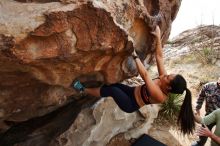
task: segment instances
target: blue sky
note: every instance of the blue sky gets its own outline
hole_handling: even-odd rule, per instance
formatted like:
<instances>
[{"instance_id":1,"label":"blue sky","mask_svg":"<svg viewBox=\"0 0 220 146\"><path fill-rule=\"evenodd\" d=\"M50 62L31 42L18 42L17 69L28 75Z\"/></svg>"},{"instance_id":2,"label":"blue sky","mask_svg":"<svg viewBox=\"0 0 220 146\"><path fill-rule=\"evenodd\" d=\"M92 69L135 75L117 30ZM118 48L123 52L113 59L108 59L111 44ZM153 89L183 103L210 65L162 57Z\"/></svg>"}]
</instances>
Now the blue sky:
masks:
<instances>
[{"instance_id":1,"label":"blue sky","mask_svg":"<svg viewBox=\"0 0 220 146\"><path fill-rule=\"evenodd\" d=\"M185 30L196 27L197 26L203 24L211 24L220 25L220 0L182 0L181 6L176 18L173 23L172 25L172 29L170 37L171 38L177 35Z\"/></svg>"}]
</instances>

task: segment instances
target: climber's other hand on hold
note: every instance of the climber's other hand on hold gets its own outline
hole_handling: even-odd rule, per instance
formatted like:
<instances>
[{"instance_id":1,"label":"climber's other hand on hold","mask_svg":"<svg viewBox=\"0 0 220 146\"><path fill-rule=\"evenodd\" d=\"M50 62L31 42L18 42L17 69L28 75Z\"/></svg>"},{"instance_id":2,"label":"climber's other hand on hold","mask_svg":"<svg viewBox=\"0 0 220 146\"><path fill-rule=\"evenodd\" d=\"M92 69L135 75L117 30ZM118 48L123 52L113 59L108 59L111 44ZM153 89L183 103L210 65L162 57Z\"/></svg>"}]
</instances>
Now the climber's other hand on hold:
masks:
<instances>
[{"instance_id":1,"label":"climber's other hand on hold","mask_svg":"<svg viewBox=\"0 0 220 146\"><path fill-rule=\"evenodd\" d=\"M151 32L151 34L153 34L156 38L160 39L161 35L161 32L159 26L157 25L154 31Z\"/></svg>"},{"instance_id":2,"label":"climber's other hand on hold","mask_svg":"<svg viewBox=\"0 0 220 146\"><path fill-rule=\"evenodd\" d=\"M135 50L132 52L132 56L134 59L138 58L138 56Z\"/></svg>"}]
</instances>

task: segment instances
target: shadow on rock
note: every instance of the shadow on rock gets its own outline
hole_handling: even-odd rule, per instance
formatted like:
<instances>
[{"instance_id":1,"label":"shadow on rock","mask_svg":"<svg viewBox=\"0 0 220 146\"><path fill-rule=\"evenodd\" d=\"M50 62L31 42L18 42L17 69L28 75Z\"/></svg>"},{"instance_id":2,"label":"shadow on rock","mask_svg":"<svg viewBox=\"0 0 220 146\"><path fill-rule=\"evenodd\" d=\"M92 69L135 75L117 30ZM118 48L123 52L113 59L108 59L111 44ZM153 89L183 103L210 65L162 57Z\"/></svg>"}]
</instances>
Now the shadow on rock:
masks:
<instances>
[{"instance_id":1,"label":"shadow on rock","mask_svg":"<svg viewBox=\"0 0 220 146\"><path fill-rule=\"evenodd\" d=\"M23 122L15 123L14 123L12 127L5 132L0 135L0 146L12 146L16 143L16 146L22 145L23 146L30 146L28 145L37 146L48 146L52 140L67 130L72 124L75 120L82 109L90 106L94 104L98 99L99 98L97 98L85 96L77 100L75 100L60 108L46 115L39 117L33 118ZM12 124L12 122L8 121L4 121L8 124Z\"/></svg>"}]
</instances>

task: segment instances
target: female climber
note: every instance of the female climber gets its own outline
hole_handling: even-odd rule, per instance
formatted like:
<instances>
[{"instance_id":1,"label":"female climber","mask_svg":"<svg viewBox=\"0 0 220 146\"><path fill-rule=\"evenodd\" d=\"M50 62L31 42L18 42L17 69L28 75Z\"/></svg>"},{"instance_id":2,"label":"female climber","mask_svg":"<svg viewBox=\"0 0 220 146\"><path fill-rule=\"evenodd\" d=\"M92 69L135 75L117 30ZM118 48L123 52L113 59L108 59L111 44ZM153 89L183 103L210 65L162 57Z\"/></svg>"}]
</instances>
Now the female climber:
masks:
<instances>
[{"instance_id":1,"label":"female climber","mask_svg":"<svg viewBox=\"0 0 220 146\"><path fill-rule=\"evenodd\" d=\"M100 87L96 88L86 88L77 80L72 83L72 87L80 91L82 91L93 96L100 97L106 97L111 96L119 107L125 112L130 113L136 111L145 105L152 104L163 103L168 97L169 93L179 94L183 94L185 90L185 97L182 104L178 118L178 123L180 126L182 134L188 134L192 133L192 132L195 127L193 112L191 102L191 93L187 86L186 80L181 75L177 74L167 74L164 65L161 43L160 29L158 25L155 30L155 31L151 33L155 36L156 42L156 46L155 55L156 61L159 77L152 80L148 72L140 60L135 51L134 51L132 55L137 67L139 73L143 80L146 83L140 86L132 87L122 84L118 83L109 85L104 85Z\"/></svg>"}]
</instances>

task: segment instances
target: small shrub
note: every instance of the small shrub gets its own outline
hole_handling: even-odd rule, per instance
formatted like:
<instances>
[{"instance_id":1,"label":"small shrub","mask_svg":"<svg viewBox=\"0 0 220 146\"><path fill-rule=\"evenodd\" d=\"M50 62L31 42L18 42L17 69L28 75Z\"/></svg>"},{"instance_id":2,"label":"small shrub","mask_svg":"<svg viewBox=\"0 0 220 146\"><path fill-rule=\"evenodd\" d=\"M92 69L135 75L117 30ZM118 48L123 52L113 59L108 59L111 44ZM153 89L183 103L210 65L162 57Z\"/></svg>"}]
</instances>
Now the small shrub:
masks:
<instances>
[{"instance_id":1,"label":"small shrub","mask_svg":"<svg viewBox=\"0 0 220 146\"><path fill-rule=\"evenodd\" d=\"M206 48L202 48L201 52L200 50L201 55L199 55L203 57L202 58L204 64L208 64L212 63L212 59L213 57L212 53L212 49L208 47L204 47Z\"/></svg>"},{"instance_id":2,"label":"small shrub","mask_svg":"<svg viewBox=\"0 0 220 146\"><path fill-rule=\"evenodd\" d=\"M204 48L202 49L204 56L207 56L211 55L211 51L212 49L208 47L206 48ZM207 58L208 58L209 57L207 57Z\"/></svg>"},{"instance_id":3,"label":"small shrub","mask_svg":"<svg viewBox=\"0 0 220 146\"><path fill-rule=\"evenodd\" d=\"M161 109L159 113L159 118L162 119L169 120L169 121L174 123L176 120L181 107L182 101L183 103L182 95L178 94L169 94L169 97L167 101L162 104Z\"/></svg>"},{"instance_id":4,"label":"small shrub","mask_svg":"<svg viewBox=\"0 0 220 146\"><path fill-rule=\"evenodd\" d=\"M216 53L217 54L216 50L210 47L204 47L200 50L193 50L193 52L196 58L203 64L213 64L216 62L214 62L217 57Z\"/></svg>"},{"instance_id":5,"label":"small shrub","mask_svg":"<svg viewBox=\"0 0 220 146\"><path fill-rule=\"evenodd\" d=\"M216 40L219 40L215 38L217 34L216 33L213 24L213 26L210 30L206 30L204 31L202 27L198 35L200 36L195 36L195 39L193 39L197 41L191 41L193 42L189 46L195 56L195 58L199 61L204 65L208 64L210 65L215 64L216 61L218 57L218 50L215 46L215 43L219 42Z\"/></svg>"}]
</instances>

